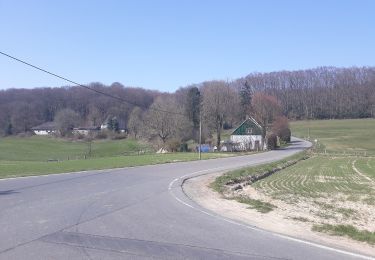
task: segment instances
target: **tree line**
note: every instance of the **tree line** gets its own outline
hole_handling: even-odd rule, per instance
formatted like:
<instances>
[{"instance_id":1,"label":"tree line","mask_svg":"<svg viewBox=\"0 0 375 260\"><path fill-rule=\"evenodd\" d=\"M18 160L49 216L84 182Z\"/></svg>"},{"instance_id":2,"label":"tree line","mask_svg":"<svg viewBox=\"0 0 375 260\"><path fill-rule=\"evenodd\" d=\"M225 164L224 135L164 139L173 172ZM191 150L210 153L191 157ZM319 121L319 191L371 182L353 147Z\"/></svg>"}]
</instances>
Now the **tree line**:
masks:
<instances>
[{"instance_id":1,"label":"tree line","mask_svg":"<svg viewBox=\"0 0 375 260\"><path fill-rule=\"evenodd\" d=\"M233 127L250 115L254 117L263 125L270 125L280 114L292 119L311 119L356 118L373 117L375 112L375 67L347 68L321 67L314 69L295 71L284 71L269 73L253 73L245 77L232 81L209 81L180 88L173 93L167 93L139 88L126 87L119 83L114 83L109 86L98 83L89 84L91 88L119 97L127 102L122 102L80 87L41 88L29 89L9 89L0 91L0 135L11 135L30 131L32 127L42 123L56 120L62 112L69 110L70 118L75 118L71 126L98 126L108 119L115 118L121 127L126 128L134 138L144 138L150 140L157 140L162 143L175 143L198 138L200 118L203 123L203 137L207 140L213 140L220 145L222 130Z\"/></svg>"},{"instance_id":2,"label":"tree line","mask_svg":"<svg viewBox=\"0 0 375 260\"><path fill-rule=\"evenodd\" d=\"M253 73L244 78L238 80L236 84L240 89L245 85L256 91L262 91L278 98L282 105L284 114L293 119L332 119L361 118L374 117L375 113L375 67L355 67L349 68L321 67L313 69L296 71L285 71L269 73Z\"/></svg>"}]
</instances>

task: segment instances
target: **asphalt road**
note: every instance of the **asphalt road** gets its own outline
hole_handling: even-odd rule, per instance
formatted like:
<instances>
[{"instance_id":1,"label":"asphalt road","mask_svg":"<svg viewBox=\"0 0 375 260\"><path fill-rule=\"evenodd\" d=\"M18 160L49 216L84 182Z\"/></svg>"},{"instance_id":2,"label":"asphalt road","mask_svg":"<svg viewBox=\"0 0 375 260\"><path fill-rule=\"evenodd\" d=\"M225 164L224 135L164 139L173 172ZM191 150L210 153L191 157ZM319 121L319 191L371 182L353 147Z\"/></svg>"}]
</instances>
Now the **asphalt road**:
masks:
<instances>
[{"instance_id":1,"label":"asphalt road","mask_svg":"<svg viewBox=\"0 0 375 260\"><path fill-rule=\"evenodd\" d=\"M254 155L212 160L88 172L2 180L0 182L0 259L162 259L360 259L359 255L281 236L220 217L202 208L185 196L181 188L184 179L191 176L267 162L283 158L307 147L308 143L300 141L285 150L273 151Z\"/></svg>"}]
</instances>

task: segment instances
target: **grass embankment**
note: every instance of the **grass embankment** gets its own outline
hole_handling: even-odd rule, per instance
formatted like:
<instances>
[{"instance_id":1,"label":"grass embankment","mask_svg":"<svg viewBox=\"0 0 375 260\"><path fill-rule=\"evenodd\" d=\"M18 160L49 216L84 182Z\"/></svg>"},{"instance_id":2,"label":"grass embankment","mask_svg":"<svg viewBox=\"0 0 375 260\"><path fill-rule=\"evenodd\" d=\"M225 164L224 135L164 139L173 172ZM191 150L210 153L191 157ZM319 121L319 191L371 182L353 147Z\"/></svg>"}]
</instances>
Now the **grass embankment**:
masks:
<instances>
[{"instance_id":1,"label":"grass embankment","mask_svg":"<svg viewBox=\"0 0 375 260\"><path fill-rule=\"evenodd\" d=\"M314 225L312 229L318 232L322 232L337 236L346 236L358 241L366 242L370 244L375 245L375 232L370 232L366 230L360 230L355 227L351 225L335 225L326 224L322 225Z\"/></svg>"},{"instance_id":2,"label":"grass embankment","mask_svg":"<svg viewBox=\"0 0 375 260\"><path fill-rule=\"evenodd\" d=\"M293 135L305 138L310 134L310 140L318 139L318 145L312 154L310 159L301 161L266 178L260 179L251 185L258 193L270 198L270 202L280 205L287 204L295 214L285 217L311 224L312 231L325 232L332 235L347 236L353 239L373 244L374 238L375 202L375 119L363 119L361 120L340 120L306 121L293 122L291 126ZM212 188L222 193L231 186L234 180L243 180L253 175L273 168L283 161L271 164L243 169L227 173L220 177L212 184ZM237 196L249 196L240 191ZM324 155L319 153L328 152Z\"/></svg>"},{"instance_id":3,"label":"grass embankment","mask_svg":"<svg viewBox=\"0 0 375 260\"><path fill-rule=\"evenodd\" d=\"M232 192L233 190L240 189L245 185L251 184L259 179L262 179L288 166L296 163L300 160L307 159L307 154L304 152L291 156L285 159L264 165L257 166L244 168L228 172L216 178L214 182L211 184L211 188L222 194L226 198L235 200L241 203L250 205L249 209L250 208L255 209L262 213L267 213L273 210L276 206L270 203L259 200L254 199L241 195L237 195Z\"/></svg>"},{"instance_id":4,"label":"grass embankment","mask_svg":"<svg viewBox=\"0 0 375 260\"><path fill-rule=\"evenodd\" d=\"M88 170L95 170L127 167L148 165L184 161L191 161L199 159L197 153L172 153L170 154L155 154L124 156L109 157L95 158L83 160L70 160L55 162L20 161L0 161L0 178L37 175L43 175L55 173L74 172ZM209 159L232 156L232 155L217 153L208 153L206 154L202 154L202 159Z\"/></svg>"},{"instance_id":5,"label":"grass embankment","mask_svg":"<svg viewBox=\"0 0 375 260\"><path fill-rule=\"evenodd\" d=\"M231 198L237 201L237 202L249 205L248 209L254 209L261 213L267 213L273 210L276 206L270 203L255 199L252 199L248 197L244 196L238 196Z\"/></svg>"}]
</instances>

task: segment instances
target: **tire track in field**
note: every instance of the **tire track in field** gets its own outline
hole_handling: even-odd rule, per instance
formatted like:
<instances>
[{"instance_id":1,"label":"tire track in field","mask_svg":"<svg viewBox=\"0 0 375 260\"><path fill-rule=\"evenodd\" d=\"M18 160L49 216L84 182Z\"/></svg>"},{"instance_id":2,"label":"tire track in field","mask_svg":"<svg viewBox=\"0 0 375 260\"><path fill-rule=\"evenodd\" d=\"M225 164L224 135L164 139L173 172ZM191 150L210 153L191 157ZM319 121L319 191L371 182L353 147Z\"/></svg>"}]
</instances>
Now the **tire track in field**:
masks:
<instances>
[{"instance_id":1,"label":"tire track in field","mask_svg":"<svg viewBox=\"0 0 375 260\"><path fill-rule=\"evenodd\" d=\"M367 180L372 184L371 188L375 190L375 181L371 178L369 177L365 174L361 172L356 168L355 164L357 161L358 160L354 160L352 163L352 167L355 172L359 175L361 176Z\"/></svg>"}]
</instances>

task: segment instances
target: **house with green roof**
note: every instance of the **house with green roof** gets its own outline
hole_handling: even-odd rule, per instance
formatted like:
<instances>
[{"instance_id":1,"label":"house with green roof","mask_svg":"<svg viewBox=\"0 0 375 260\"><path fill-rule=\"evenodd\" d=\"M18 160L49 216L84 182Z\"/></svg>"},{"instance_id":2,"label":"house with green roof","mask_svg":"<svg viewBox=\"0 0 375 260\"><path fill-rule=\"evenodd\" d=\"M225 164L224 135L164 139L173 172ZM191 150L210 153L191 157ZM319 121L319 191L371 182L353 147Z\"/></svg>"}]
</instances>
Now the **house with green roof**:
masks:
<instances>
[{"instance_id":1,"label":"house with green roof","mask_svg":"<svg viewBox=\"0 0 375 260\"><path fill-rule=\"evenodd\" d=\"M263 128L254 118L250 117L242 122L232 133L230 137L231 142L233 143L237 150L245 151L252 150L264 150L266 146L262 136Z\"/></svg>"}]
</instances>

